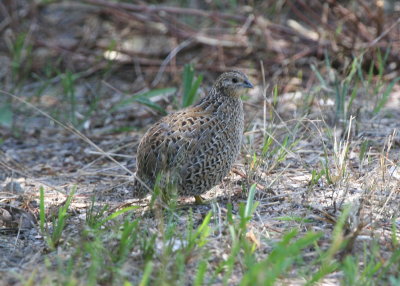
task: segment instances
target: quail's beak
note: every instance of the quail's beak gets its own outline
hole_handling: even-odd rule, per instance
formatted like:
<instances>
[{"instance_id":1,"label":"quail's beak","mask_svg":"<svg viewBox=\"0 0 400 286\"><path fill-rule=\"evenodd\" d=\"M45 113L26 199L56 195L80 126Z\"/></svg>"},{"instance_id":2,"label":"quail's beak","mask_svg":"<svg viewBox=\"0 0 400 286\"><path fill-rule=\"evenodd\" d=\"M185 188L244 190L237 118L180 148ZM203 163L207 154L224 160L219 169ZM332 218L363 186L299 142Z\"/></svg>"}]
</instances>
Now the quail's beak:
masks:
<instances>
[{"instance_id":1,"label":"quail's beak","mask_svg":"<svg viewBox=\"0 0 400 286\"><path fill-rule=\"evenodd\" d=\"M244 88L253 88L254 87L252 83L248 80L245 80L242 85Z\"/></svg>"}]
</instances>

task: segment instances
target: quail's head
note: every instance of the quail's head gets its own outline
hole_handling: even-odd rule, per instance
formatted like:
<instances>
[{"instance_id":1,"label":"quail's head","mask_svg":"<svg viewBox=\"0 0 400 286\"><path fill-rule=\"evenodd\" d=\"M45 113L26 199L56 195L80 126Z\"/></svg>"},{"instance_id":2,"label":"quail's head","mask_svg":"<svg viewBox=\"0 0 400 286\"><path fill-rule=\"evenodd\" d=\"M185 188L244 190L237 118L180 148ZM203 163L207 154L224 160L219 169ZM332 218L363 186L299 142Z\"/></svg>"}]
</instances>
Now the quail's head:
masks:
<instances>
[{"instance_id":1,"label":"quail's head","mask_svg":"<svg viewBox=\"0 0 400 286\"><path fill-rule=\"evenodd\" d=\"M244 94L245 90L249 88L253 88L253 86L246 75L242 72L238 71L229 71L231 72L226 72L221 75L215 82L214 87L217 91L227 95L235 97L239 97Z\"/></svg>"}]
</instances>

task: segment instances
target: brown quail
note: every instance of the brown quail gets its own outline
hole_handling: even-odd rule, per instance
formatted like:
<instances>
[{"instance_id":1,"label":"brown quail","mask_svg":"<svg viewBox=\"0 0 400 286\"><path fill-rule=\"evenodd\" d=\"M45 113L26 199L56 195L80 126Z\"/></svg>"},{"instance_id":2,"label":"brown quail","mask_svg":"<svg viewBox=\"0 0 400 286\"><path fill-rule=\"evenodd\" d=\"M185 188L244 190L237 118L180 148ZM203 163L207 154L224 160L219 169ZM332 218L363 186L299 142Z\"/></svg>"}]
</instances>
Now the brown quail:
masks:
<instances>
[{"instance_id":1,"label":"brown quail","mask_svg":"<svg viewBox=\"0 0 400 286\"><path fill-rule=\"evenodd\" d=\"M206 97L195 105L164 117L150 128L143 137L138 147L137 154L137 171L136 175L140 180L135 181L135 196L143 196L153 189L158 173L163 177L163 182L172 182L176 187L178 195L189 196L195 196L197 202L200 195L220 183L229 171L240 151L244 125L244 115L242 102L240 98L247 88L253 87L246 75L239 71L230 71L222 74L216 81ZM148 188L144 187L140 181L146 184Z\"/></svg>"}]
</instances>

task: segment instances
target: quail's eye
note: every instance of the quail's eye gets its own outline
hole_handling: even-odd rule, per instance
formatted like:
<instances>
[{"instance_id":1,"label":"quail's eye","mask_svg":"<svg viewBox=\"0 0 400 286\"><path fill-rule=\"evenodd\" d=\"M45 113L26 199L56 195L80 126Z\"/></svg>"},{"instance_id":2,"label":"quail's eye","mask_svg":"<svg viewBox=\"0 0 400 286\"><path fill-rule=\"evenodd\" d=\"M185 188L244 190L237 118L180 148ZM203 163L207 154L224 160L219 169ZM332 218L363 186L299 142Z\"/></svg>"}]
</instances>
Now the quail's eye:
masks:
<instances>
[{"instance_id":1,"label":"quail's eye","mask_svg":"<svg viewBox=\"0 0 400 286\"><path fill-rule=\"evenodd\" d=\"M235 83L239 82L238 81L238 79L236 78L232 78L232 82Z\"/></svg>"}]
</instances>

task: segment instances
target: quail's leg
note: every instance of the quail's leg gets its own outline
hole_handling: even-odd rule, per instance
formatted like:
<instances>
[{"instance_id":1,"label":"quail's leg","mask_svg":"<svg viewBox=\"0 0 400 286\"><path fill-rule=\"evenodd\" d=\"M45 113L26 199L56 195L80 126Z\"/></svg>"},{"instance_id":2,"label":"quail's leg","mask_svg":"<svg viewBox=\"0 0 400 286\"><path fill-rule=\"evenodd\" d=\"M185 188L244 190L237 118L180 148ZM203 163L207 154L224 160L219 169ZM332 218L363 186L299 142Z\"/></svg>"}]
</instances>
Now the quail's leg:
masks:
<instances>
[{"instance_id":1,"label":"quail's leg","mask_svg":"<svg viewBox=\"0 0 400 286\"><path fill-rule=\"evenodd\" d=\"M204 204L204 200L203 199L200 195L196 195L195 197L194 195L195 201L195 203L199 205L200 204Z\"/></svg>"}]
</instances>

